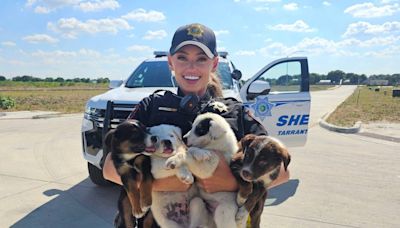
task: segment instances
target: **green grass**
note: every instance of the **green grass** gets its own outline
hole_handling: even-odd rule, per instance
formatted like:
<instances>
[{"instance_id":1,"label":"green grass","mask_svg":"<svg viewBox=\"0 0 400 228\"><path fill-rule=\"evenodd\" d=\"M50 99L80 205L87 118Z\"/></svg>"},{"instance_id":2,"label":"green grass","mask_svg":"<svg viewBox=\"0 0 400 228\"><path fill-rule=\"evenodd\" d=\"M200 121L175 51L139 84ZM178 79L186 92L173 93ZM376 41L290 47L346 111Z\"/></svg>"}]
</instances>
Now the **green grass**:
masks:
<instances>
[{"instance_id":1,"label":"green grass","mask_svg":"<svg viewBox=\"0 0 400 228\"><path fill-rule=\"evenodd\" d=\"M388 86L386 87L371 87L363 86L357 88L355 92L347 99L328 117L327 122L337 125L349 127L354 125L356 121L361 121L364 123L380 121L396 122L400 122L400 97L392 97L392 93L393 87ZM379 92L374 90L379 88Z\"/></svg>"},{"instance_id":2,"label":"green grass","mask_svg":"<svg viewBox=\"0 0 400 228\"><path fill-rule=\"evenodd\" d=\"M12 81L0 81L0 92L6 90L12 90L31 89L35 90L52 89L62 90L63 89L100 89L107 88L108 84L109 83L104 83L98 84L94 83L72 82L32 82Z\"/></svg>"}]
</instances>

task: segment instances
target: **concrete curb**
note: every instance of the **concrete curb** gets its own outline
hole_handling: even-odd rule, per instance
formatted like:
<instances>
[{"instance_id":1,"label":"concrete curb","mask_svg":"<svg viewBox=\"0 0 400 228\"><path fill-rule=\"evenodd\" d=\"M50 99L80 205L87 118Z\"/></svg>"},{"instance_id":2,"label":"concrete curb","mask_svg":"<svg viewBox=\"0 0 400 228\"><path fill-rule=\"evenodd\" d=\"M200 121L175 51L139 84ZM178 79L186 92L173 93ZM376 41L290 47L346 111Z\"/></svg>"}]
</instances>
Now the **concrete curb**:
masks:
<instances>
[{"instance_id":1,"label":"concrete curb","mask_svg":"<svg viewBox=\"0 0 400 228\"><path fill-rule=\"evenodd\" d=\"M56 113L52 114L48 114L36 115L32 116L32 119L42 119L55 118L63 116L63 114L59 113Z\"/></svg>"},{"instance_id":2,"label":"concrete curb","mask_svg":"<svg viewBox=\"0 0 400 228\"><path fill-rule=\"evenodd\" d=\"M4 113L0 112L0 118L2 116L6 116L6 113Z\"/></svg>"},{"instance_id":3,"label":"concrete curb","mask_svg":"<svg viewBox=\"0 0 400 228\"><path fill-rule=\"evenodd\" d=\"M359 132L361 128L362 123L361 121L357 121L354 125L353 127L343 127L334 125L327 122L326 123L326 118L332 113L327 113L319 120L319 124L321 127L331 131L342 133L350 134L354 134Z\"/></svg>"}]
</instances>

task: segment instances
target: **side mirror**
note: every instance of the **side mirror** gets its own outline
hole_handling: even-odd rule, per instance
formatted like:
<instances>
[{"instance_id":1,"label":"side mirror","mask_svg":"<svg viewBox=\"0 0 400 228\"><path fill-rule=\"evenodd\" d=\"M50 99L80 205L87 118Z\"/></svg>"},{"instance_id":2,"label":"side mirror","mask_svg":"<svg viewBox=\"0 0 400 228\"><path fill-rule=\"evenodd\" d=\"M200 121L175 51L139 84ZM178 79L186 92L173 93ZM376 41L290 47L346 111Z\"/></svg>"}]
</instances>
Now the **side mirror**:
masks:
<instances>
[{"instance_id":1,"label":"side mirror","mask_svg":"<svg viewBox=\"0 0 400 228\"><path fill-rule=\"evenodd\" d=\"M111 80L108 87L109 89L113 89L118 87L122 85L123 81L124 80Z\"/></svg>"},{"instance_id":2,"label":"side mirror","mask_svg":"<svg viewBox=\"0 0 400 228\"><path fill-rule=\"evenodd\" d=\"M265 95L269 94L271 88L269 82L261 80L257 80L250 84L247 94L247 98L248 100L252 100L256 97L260 95Z\"/></svg>"},{"instance_id":3,"label":"side mirror","mask_svg":"<svg viewBox=\"0 0 400 228\"><path fill-rule=\"evenodd\" d=\"M236 70L233 70L232 74L231 72L231 77L236 80L240 80L242 76L242 74L240 70L234 69Z\"/></svg>"}]
</instances>

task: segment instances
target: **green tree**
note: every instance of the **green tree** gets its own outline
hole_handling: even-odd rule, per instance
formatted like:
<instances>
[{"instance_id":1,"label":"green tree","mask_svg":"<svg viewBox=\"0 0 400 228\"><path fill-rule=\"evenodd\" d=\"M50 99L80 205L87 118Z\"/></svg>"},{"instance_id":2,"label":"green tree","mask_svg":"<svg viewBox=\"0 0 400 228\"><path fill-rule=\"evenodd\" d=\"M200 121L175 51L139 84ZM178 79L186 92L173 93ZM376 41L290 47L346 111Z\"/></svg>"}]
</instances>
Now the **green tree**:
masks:
<instances>
[{"instance_id":1,"label":"green tree","mask_svg":"<svg viewBox=\"0 0 400 228\"><path fill-rule=\"evenodd\" d=\"M5 76L1 76L0 74L0 81L6 81L6 80Z\"/></svg>"},{"instance_id":2,"label":"green tree","mask_svg":"<svg viewBox=\"0 0 400 228\"><path fill-rule=\"evenodd\" d=\"M327 79L330 80L336 84L340 83L340 81L344 78L345 74L346 73L340 70L336 70L334 71L330 71L327 75Z\"/></svg>"}]
</instances>

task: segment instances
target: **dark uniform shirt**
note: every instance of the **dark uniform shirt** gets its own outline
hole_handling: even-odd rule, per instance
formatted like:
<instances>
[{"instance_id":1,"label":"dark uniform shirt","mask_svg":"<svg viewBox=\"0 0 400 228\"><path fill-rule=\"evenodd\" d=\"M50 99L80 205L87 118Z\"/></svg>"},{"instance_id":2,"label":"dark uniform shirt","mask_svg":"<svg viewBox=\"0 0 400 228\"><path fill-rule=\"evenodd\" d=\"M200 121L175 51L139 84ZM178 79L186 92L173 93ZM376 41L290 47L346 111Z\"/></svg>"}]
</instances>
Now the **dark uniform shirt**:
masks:
<instances>
[{"instance_id":1,"label":"dark uniform shirt","mask_svg":"<svg viewBox=\"0 0 400 228\"><path fill-rule=\"evenodd\" d=\"M194 120L198 114L208 112L218 113L226 119L235 133L237 139L240 140L245 134L267 135L267 132L264 127L249 114L243 107L242 103L233 98L212 98L208 92L198 100L200 101L195 105L194 110L187 110L180 105L184 95L178 88L178 95L175 94L169 91L165 91L164 94L159 93L155 93L143 99L129 116L128 119L136 119L140 121L148 127L150 127L162 124L170 124L180 127L184 136L191 128Z\"/></svg>"}]
</instances>

